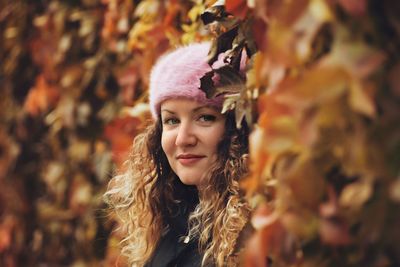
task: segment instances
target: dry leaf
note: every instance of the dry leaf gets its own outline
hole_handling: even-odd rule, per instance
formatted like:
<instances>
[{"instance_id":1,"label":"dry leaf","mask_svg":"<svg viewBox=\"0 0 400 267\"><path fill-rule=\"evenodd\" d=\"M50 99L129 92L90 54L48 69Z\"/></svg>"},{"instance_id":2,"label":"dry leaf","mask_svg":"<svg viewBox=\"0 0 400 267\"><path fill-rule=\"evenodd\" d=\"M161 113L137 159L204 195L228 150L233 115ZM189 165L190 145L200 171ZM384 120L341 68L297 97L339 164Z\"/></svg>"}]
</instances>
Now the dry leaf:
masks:
<instances>
[{"instance_id":1,"label":"dry leaf","mask_svg":"<svg viewBox=\"0 0 400 267\"><path fill-rule=\"evenodd\" d=\"M34 87L30 90L28 95L25 101L24 107L27 112L34 116L36 116L42 113L46 112L56 104L59 99L60 94L58 88L52 85L48 81L47 82L42 74L37 79Z\"/></svg>"},{"instance_id":2,"label":"dry leaf","mask_svg":"<svg viewBox=\"0 0 400 267\"><path fill-rule=\"evenodd\" d=\"M249 12L249 8L247 4L247 0L226 0L225 4L226 10L229 13L234 15L234 16L239 18L243 20Z\"/></svg>"},{"instance_id":3,"label":"dry leaf","mask_svg":"<svg viewBox=\"0 0 400 267\"><path fill-rule=\"evenodd\" d=\"M355 209L359 209L369 200L373 193L373 186L370 181L367 180L369 179L364 179L361 181L352 183L346 186L343 190L340 196L339 201L340 205L341 205L347 208Z\"/></svg>"},{"instance_id":4,"label":"dry leaf","mask_svg":"<svg viewBox=\"0 0 400 267\"><path fill-rule=\"evenodd\" d=\"M320 222L319 230L322 242L330 245L337 246L344 246L348 245L352 243L352 240L349 234L349 230L348 228L343 222L326 219L322 219Z\"/></svg>"},{"instance_id":5,"label":"dry leaf","mask_svg":"<svg viewBox=\"0 0 400 267\"><path fill-rule=\"evenodd\" d=\"M339 4L351 15L356 16L361 16L366 15L367 7L367 1L365 0L338 0Z\"/></svg>"}]
</instances>

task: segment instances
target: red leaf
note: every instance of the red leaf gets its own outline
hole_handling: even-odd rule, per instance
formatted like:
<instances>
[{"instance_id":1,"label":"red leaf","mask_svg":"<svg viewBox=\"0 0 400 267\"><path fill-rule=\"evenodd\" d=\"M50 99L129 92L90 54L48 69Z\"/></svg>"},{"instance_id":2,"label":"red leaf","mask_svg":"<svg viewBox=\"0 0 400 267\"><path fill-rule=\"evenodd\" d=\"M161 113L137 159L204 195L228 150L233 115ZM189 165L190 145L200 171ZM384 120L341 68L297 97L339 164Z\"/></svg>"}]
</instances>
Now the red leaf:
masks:
<instances>
[{"instance_id":1,"label":"red leaf","mask_svg":"<svg viewBox=\"0 0 400 267\"><path fill-rule=\"evenodd\" d=\"M283 228L280 222L269 206L265 204L261 204L254 213L253 217L252 222L255 227L261 227L250 239L246 247L245 258L245 267L267 267L269 266L267 258L272 252L277 251L277 248L281 245L283 240L285 237L285 233Z\"/></svg>"},{"instance_id":2,"label":"red leaf","mask_svg":"<svg viewBox=\"0 0 400 267\"><path fill-rule=\"evenodd\" d=\"M247 1L245 0L226 0L225 6L227 12L243 20L246 16L247 12L248 14L249 9L247 5Z\"/></svg>"},{"instance_id":3,"label":"red leaf","mask_svg":"<svg viewBox=\"0 0 400 267\"><path fill-rule=\"evenodd\" d=\"M341 246L350 244L352 242L349 234L349 230L348 228L343 222L326 219L322 219L320 223L320 227L319 229L321 238L324 243L336 246Z\"/></svg>"},{"instance_id":4,"label":"red leaf","mask_svg":"<svg viewBox=\"0 0 400 267\"><path fill-rule=\"evenodd\" d=\"M366 14L367 5L367 1L365 0L339 0L339 4L349 13L354 16L362 16Z\"/></svg>"},{"instance_id":5,"label":"red leaf","mask_svg":"<svg viewBox=\"0 0 400 267\"><path fill-rule=\"evenodd\" d=\"M252 27L254 38L258 48L262 51L264 51L266 47L266 38L265 34L267 30L267 25L265 21L260 18L256 18L255 20L254 18L254 22Z\"/></svg>"}]
</instances>

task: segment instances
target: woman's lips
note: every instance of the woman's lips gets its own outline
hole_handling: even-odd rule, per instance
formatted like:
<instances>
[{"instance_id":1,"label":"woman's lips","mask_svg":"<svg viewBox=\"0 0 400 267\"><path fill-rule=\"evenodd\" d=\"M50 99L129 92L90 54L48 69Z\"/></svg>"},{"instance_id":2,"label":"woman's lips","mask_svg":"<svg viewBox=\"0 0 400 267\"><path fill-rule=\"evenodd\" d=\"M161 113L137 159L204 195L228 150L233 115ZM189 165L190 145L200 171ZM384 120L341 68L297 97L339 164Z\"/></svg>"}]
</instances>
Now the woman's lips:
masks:
<instances>
[{"instance_id":1,"label":"woman's lips","mask_svg":"<svg viewBox=\"0 0 400 267\"><path fill-rule=\"evenodd\" d=\"M190 165L196 163L205 157L206 156L196 155L179 155L177 158L177 159L181 164L186 165Z\"/></svg>"}]
</instances>

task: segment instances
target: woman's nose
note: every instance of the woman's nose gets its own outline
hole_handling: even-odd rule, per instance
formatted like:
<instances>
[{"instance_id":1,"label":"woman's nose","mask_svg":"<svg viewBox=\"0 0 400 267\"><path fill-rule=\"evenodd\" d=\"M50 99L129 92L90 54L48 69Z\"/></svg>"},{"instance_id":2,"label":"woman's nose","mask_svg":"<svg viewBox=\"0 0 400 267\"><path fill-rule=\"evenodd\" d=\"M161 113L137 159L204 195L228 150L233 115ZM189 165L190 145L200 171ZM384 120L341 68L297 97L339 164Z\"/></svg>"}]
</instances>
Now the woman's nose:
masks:
<instances>
[{"instance_id":1,"label":"woman's nose","mask_svg":"<svg viewBox=\"0 0 400 267\"><path fill-rule=\"evenodd\" d=\"M177 145L175 146L192 146L196 144L197 140L197 139L194 132L193 131L193 126L189 123L185 122L181 122L178 131L175 144Z\"/></svg>"}]
</instances>

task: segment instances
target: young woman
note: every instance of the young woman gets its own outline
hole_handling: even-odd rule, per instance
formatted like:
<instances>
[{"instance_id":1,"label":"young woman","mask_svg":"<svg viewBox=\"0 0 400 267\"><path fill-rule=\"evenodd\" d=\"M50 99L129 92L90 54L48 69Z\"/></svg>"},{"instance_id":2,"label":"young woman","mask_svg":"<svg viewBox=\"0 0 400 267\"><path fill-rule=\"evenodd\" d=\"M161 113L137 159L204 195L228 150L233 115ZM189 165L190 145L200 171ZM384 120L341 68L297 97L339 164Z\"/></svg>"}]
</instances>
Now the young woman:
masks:
<instances>
[{"instance_id":1,"label":"young woman","mask_svg":"<svg viewBox=\"0 0 400 267\"><path fill-rule=\"evenodd\" d=\"M182 47L160 58L153 68L150 78L150 104L154 122L145 132L136 137L126 172L113 178L105 195L107 200L119 216L128 234L124 241L123 253L127 256L132 266L160 267L165 266L239 266L241 245L240 239L241 233L248 220L249 207L239 191L239 181L247 172L246 160L248 151L248 129L244 126L240 130L235 127L235 119L233 113L221 114L223 96L208 100L200 88L200 78L212 68L207 63L207 57L210 46L208 42ZM213 67L221 66L223 62L219 59Z\"/></svg>"}]
</instances>

